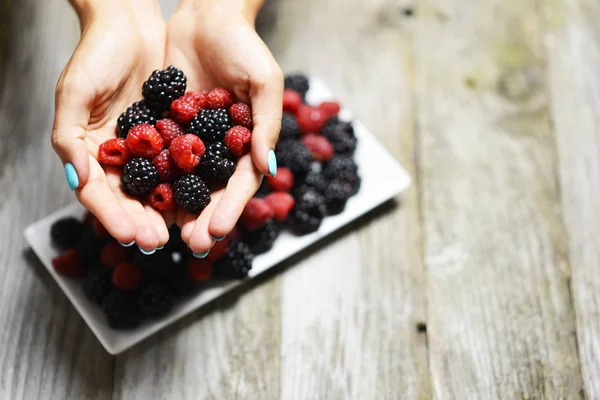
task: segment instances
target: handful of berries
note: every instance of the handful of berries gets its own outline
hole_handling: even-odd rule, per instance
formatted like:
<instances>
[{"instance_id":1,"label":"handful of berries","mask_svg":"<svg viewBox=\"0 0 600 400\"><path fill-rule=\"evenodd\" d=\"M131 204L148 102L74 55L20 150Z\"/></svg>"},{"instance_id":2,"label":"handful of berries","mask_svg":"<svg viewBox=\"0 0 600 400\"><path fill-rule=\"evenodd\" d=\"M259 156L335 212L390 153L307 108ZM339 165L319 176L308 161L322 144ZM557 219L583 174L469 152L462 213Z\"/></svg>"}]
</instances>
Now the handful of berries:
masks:
<instances>
[{"instance_id":1,"label":"handful of berries","mask_svg":"<svg viewBox=\"0 0 600 400\"><path fill-rule=\"evenodd\" d=\"M186 78L181 70L171 66L164 70L155 70L143 85L142 92L144 99L133 104L117 120L117 138L110 139L100 145L97 158L101 164L123 166L122 189L129 195L145 199L156 209L162 211L174 210L178 206L190 213L199 213L210 203L210 190L225 185L235 170L237 159L249 151L251 142L252 116L250 107L246 104L237 102L234 95L224 88L216 88L208 92L186 92Z\"/></svg>"}]
</instances>

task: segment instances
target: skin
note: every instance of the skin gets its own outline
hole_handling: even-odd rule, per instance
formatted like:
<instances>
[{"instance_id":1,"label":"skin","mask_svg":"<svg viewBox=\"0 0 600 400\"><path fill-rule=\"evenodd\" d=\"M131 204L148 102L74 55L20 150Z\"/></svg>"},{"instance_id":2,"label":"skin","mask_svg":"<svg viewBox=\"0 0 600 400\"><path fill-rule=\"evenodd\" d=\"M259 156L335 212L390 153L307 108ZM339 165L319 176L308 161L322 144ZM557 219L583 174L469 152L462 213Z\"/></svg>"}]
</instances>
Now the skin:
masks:
<instances>
[{"instance_id":1,"label":"skin","mask_svg":"<svg viewBox=\"0 0 600 400\"><path fill-rule=\"evenodd\" d=\"M61 75L56 90L56 111L52 137L53 147L63 163L71 162L77 171L79 185L75 191L78 200L96 216L114 238L123 243L134 241L144 250L151 250L168 242L168 225L175 222L182 227L182 237L195 252L201 253L209 250L214 243L213 237L222 237L232 230L247 202L259 187L263 174L268 174L267 153L275 147L280 128L283 85L283 74L271 54L254 30L254 21L262 0L183 0L168 24L164 24L158 2L146 0L71 0L80 18L82 35L76 50ZM124 194L120 187L120 173L118 168L102 168L97 161L98 146L106 140L115 137L116 121L125 108L141 98L141 86L153 70L163 68L172 64L183 70L188 78L188 90L200 90L223 86L233 91L240 100L252 104L254 127L251 153L240 159L235 173L225 189L213 193L211 203L200 215L188 214L181 211L162 214L140 201Z\"/></svg>"}]
</instances>

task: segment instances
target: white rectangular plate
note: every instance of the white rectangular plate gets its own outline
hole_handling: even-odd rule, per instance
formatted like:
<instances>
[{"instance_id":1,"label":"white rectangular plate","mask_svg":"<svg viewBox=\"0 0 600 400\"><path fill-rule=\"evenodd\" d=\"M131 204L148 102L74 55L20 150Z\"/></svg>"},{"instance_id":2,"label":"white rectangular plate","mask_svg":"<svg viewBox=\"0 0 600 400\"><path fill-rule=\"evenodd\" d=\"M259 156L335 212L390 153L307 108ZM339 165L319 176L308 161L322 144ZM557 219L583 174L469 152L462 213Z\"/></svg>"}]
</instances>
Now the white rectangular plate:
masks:
<instances>
[{"instance_id":1,"label":"white rectangular plate","mask_svg":"<svg viewBox=\"0 0 600 400\"><path fill-rule=\"evenodd\" d=\"M301 237L297 237L285 232L280 235L271 251L256 257L250 275L251 279L284 260L395 196L408 187L411 181L408 174L363 125L357 121L353 121L358 142L355 158L362 181L361 190L348 202L343 214L326 218L317 232ZM83 217L85 209L75 202L29 226L25 232L25 236L32 248L107 351L111 354L118 354L205 304L224 294L244 282L243 281L227 283L207 289L195 296L178 303L166 318L154 321L146 321L136 329L128 331L120 331L109 329L101 308L86 299L78 281L64 278L56 273L52 267L51 261L58 253L51 243L50 228L55 220L68 216ZM333 99L331 92L322 81L312 78L307 100L310 104L317 104L323 101ZM342 110L340 117L347 120L352 119L349 110Z\"/></svg>"}]
</instances>

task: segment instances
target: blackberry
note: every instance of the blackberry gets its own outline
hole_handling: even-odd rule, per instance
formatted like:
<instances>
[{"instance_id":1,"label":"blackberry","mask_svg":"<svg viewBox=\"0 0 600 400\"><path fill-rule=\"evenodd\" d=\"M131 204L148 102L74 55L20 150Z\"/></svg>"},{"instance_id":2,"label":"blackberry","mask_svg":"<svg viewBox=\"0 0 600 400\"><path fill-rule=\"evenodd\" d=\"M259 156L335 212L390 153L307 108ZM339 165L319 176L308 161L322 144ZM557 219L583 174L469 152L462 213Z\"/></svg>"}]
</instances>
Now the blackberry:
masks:
<instances>
[{"instance_id":1,"label":"blackberry","mask_svg":"<svg viewBox=\"0 0 600 400\"><path fill-rule=\"evenodd\" d=\"M210 191L206 184L196 175L189 174L185 175L175 182L173 186L175 194L176 203L182 207L187 213L200 213L210 202Z\"/></svg>"},{"instance_id":2,"label":"blackberry","mask_svg":"<svg viewBox=\"0 0 600 400\"><path fill-rule=\"evenodd\" d=\"M356 164L351 156L343 155L336 155L324 166L323 171L324 176L329 179L341 179L343 180L350 175L356 175L358 168Z\"/></svg>"},{"instance_id":3,"label":"blackberry","mask_svg":"<svg viewBox=\"0 0 600 400\"><path fill-rule=\"evenodd\" d=\"M296 203L294 207L291 211L288 220L289 225L293 233L298 235L302 235L314 232L318 230L327 213L324 197L316 191L308 186L304 186L301 190L296 190L295 195Z\"/></svg>"},{"instance_id":4,"label":"blackberry","mask_svg":"<svg viewBox=\"0 0 600 400\"><path fill-rule=\"evenodd\" d=\"M235 171L236 164L234 156L229 150L223 142L218 142L210 145L206 148L206 151L198 168L202 176L207 182L214 183L226 183Z\"/></svg>"},{"instance_id":5,"label":"blackberry","mask_svg":"<svg viewBox=\"0 0 600 400\"><path fill-rule=\"evenodd\" d=\"M284 85L286 89L292 89L298 92L302 97L304 99L309 88L309 82L307 77L302 74L297 73L293 74L285 75L284 81Z\"/></svg>"},{"instance_id":6,"label":"blackberry","mask_svg":"<svg viewBox=\"0 0 600 400\"><path fill-rule=\"evenodd\" d=\"M255 197L263 198L268 194L270 193L270 189L266 179L263 179L260 186L254 196Z\"/></svg>"},{"instance_id":7,"label":"blackberry","mask_svg":"<svg viewBox=\"0 0 600 400\"><path fill-rule=\"evenodd\" d=\"M150 109L145 100L141 100L132 104L127 110L120 115L117 121L117 131L118 137L126 138L130 129L136 125L146 123L146 124L155 125L157 120L160 118L160 114Z\"/></svg>"},{"instance_id":8,"label":"blackberry","mask_svg":"<svg viewBox=\"0 0 600 400\"><path fill-rule=\"evenodd\" d=\"M184 296L193 293L198 287L196 282L192 280L187 271L185 263L179 263L173 265L169 273L164 280L164 284L165 286L173 296Z\"/></svg>"},{"instance_id":9,"label":"blackberry","mask_svg":"<svg viewBox=\"0 0 600 400\"><path fill-rule=\"evenodd\" d=\"M350 184L351 188L351 192L350 194L351 196L355 195L359 191L361 184L361 180L360 176L356 173L352 174L350 174L346 175L344 181Z\"/></svg>"},{"instance_id":10,"label":"blackberry","mask_svg":"<svg viewBox=\"0 0 600 400\"><path fill-rule=\"evenodd\" d=\"M280 224L273 220L269 220L263 227L257 230L245 232L243 240L250 248L254 254L261 254L270 250L280 233L281 229Z\"/></svg>"},{"instance_id":11,"label":"blackberry","mask_svg":"<svg viewBox=\"0 0 600 400\"><path fill-rule=\"evenodd\" d=\"M311 171L305 176L304 180L300 181L298 187L306 185L312 188L318 192L318 193L323 194L329 183L322 173Z\"/></svg>"},{"instance_id":12,"label":"blackberry","mask_svg":"<svg viewBox=\"0 0 600 400\"><path fill-rule=\"evenodd\" d=\"M161 282L168 273L173 264L172 255L168 250L164 249L149 255L142 254L139 250L135 252L133 260L134 264L140 269L145 282Z\"/></svg>"},{"instance_id":13,"label":"blackberry","mask_svg":"<svg viewBox=\"0 0 600 400\"><path fill-rule=\"evenodd\" d=\"M138 304L143 316L150 318L159 318L164 316L170 312L173 306L173 299L171 293L163 287L158 285L150 285L141 289L138 298Z\"/></svg>"},{"instance_id":14,"label":"blackberry","mask_svg":"<svg viewBox=\"0 0 600 400\"><path fill-rule=\"evenodd\" d=\"M300 129L296 117L292 114L288 112L284 112L282 116L281 124L280 137L279 135L280 140L294 139L298 139L300 135Z\"/></svg>"},{"instance_id":15,"label":"blackberry","mask_svg":"<svg viewBox=\"0 0 600 400\"><path fill-rule=\"evenodd\" d=\"M354 129L352 123L340 120L338 116L331 116L326 122L321 132L325 137L329 138L332 132L336 131L345 133L349 136L355 136Z\"/></svg>"},{"instance_id":16,"label":"blackberry","mask_svg":"<svg viewBox=\"0 0 600 400\"><path fill-rule=\"evenodd\" d=\"M131 329L137 327L141 321L141 317L137 303L130 293L129 294L116 290L114 290L108 294L102 303L103 308L107 318L109 326L114 329Z\"/></svg>"},{"instance_id":17,"label":"blackberry","mask_svg":"<svg viewBox=\"0 0 600 400\"><path fill-rule=\"evenodd\" d=\"M242 279L246 277L251 269L254 256L247 244L241 241L234 241L229 244L227 253L215 264L215 276L227 279Z\"/></svg>"},{"instance_id":18,"label":"blackberry","mask_svg":"<svg viewBox=\"0 0 600 400\"><path fill-rule=\"evenodd\" d=\"M54 245L60 250L64 250L76 246L80 239L83 228L83 224L75 218L67 217L68 218L63 218L53 223L50 230L50 234Z\"/></svg>"},{"instance_id":19,"label":"blackberry","mask_svg":"<svg viewBox=\"0 0 600 400\"><path fill-rule=\"evenodd\" d=\"M353 132L353 128L351 124L346 122L341 122L335 125L331 125L323 129L323 134L330 142L333 145L335 153L340 154L353 154L357 145L357 139Z\"/></svg>"},{"instance_id":20,"label":"blackberry","mask_svg":"<svg viewBox=\"0 0 600 400\"><path fill-rule=\"evenodd\" d=\"M82 279L81 283L83 292L89 300L97 304L102 304L103 301L110 292L112 288L112 269L108 267L102 266L99 268L90 270Z\"/></svg>"},{"instance_id":21,"label":"blackberry","mask_svg":"<svg viewBox=\"0 0 600 400\"><path fill-rule=\"evenodd\" d=\"M226 133L233 125L230 115L226 109L203 109L189 122L188 131L200 137L203 142L207 144L223 141Z\"/></svg>"},{"instance_id":22,"label":"blackberry","mask_svg":"<svg viewBox=\"0 0 600 400\"><path fill-rule=\"evenodd\" d=\"M339 180L332 180L324 192L325 202L327 209L328 215L336 215L341 213L344 209L346 205L347 201L352 195L352 186L347 182Z\"/></svg>"},{"instance_id":23,"label":"blackberry","mask_svg":"<svg viewBox=\"0 0 600 400\"><path fill-rule=\"evenodd\" d=\"M166 70L155 70L143 85L142 90L142 94L148 105L153 108L159 111L164 111L169 109L172 101L184 95L186 88L187 79L182 71L170 65Z\"/></svg>"},{"instance_id":24,"label":"blackberry","mask_svg":"<svg viewBox=\"0 0 600 400\"><path fill-rule=\"evenodd\" d=\"M105 241L97 237L91 225L83 227L81 238L76 248L82 258L87 269L93 269L101 265L100 262L100 253L105 244Z\"/></svg>"},{"instance_id":25,"label":"blackberry","mask_svg":"<svg viewBox=\"0 0 600 400\"><path fill-rule=\"evenodd\" d=\"M282 166L289 168L294 175L295 179L302 179L310 170L313 159L311 153L301 142L293 140L288 140L280 143L278 153L278 160Z\"/></svg>"},{"instance_id":26,"label":"blackberry","mask_svg":"<svg viewBox=\"0 0 600 400\"><path fill-rule=\"evenodd\" d=\"M121 177L122 187L125 192L133 196L144 196L154 189L159 183L159 175L157 170L151 160L142 158L133 158L124 165L123 175Z\"/></svg>"}]
</instances>

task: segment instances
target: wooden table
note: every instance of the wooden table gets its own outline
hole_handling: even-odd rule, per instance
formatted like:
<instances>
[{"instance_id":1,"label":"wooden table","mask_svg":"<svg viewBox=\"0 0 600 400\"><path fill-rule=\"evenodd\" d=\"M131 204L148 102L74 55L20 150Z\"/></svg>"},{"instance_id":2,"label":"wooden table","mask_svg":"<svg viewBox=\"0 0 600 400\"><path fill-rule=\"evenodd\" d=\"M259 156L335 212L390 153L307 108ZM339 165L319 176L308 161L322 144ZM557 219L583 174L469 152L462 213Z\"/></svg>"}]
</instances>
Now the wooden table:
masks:
<instances>
[{"instance_id":1,"label":"wooden table","mask_svg":"<svg viewBox=\"0 0 600 400\"><path fill-rule=\"evenodd\" d=\"M78 40L79 28L65 0L1 0L1 15L0 180L0 398L5 399L370 399L600 399L600 4L595 0L390 0L272 0L264 9L258 26L285 71L301 70L321 76L410 171L416 183L393 204L382 209L257 282L199 312L116 358L108 355L26 245L22 233L26 225L74 200L65 183L60 165L49 144L55 81Z\"/></svg>"}]
</instances>

